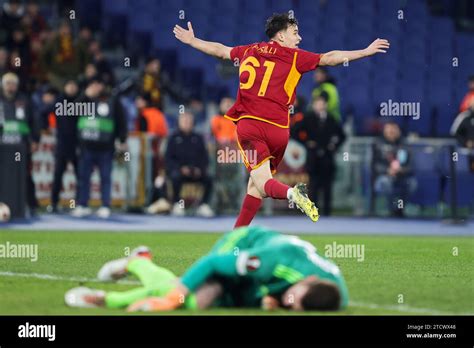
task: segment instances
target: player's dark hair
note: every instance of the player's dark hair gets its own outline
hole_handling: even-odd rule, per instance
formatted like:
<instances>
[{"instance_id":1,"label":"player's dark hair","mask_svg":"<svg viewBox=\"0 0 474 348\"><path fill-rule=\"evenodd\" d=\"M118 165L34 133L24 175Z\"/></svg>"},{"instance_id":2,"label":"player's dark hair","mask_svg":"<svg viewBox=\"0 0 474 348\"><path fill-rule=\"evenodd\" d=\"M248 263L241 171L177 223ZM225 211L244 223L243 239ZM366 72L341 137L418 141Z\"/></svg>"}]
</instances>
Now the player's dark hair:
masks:
<instances>
[{"instance_id":1,"label":"player's dark hair","mask_svg":"<svg viewBox=\"0 0 474 348\"><path fill-rule=\"evenodd\" d=\"M389 125L398 127L401 132L401 129L398 123L393 120L388 120L384 122L383 125L386 126L384 125Z\"/></svg>"},{"instance_id":2,"label":"player's dark hair","mask_svg":"<svg viewBox=\"0 0 474 348\"><path fill-rule=\"evenodd\" d=\"M152 102L152 98L150 93L149 92L145 92L145 93L140 94L136 97L139 98L140 98L144 100L147 104L151 104Z\"/></svg>"},{"instance_id":3,"label":"player's dark hair","mask_svg":"<svg viewBox=\"0 0 474 348\"><path fill-rule=\"evenodd\" d=\"M309 288L307 292L302 299L302 307L306 310L311 310L328 311L335 310L339 309L341 300L341 296L338 287L333 283L325 281L317 281L317 282L309 284Z\"/></svg>"},{"instance_id":4,"label":"player's dark hair","mask_svg":"<svg viewBox=\"0 0 474 348\"><path fill-rule=\"evenodd\" d=\"M294 25L298 25L298 21L295 17L291 16L287 13L275 13L267 19L265 27L265 32L269 39L272 39L280 30L286 30L290 26Z\"/></svg>"},{"instance_id":5,"label":"player's dark hair","mask_svg":"<svg viewBox=\"0 0 474 348\"><path fill-rule=\"evenodd\" d=\"M145 65L147 65L156 60L160 60L155 56L147 56L145 59Z\"/></svg>"},{"instance_id":6,"label":"player's dark hair","mask_svg":"<svg viewBox=\"0 0 474 348\"><path fill-rule=\"evenodd\" d=\"M87 81L87 86L88 86L94 83L106 84L103 79L99 76L95 76L93 77Z\"/></svg>"},{"instance_id":7,"label":"player's dark hair","mask_svg":"<svg viewBox=\"0 0 474 348\"><path fill-rule=\"evenodd\" d=\"M59 93L57 89L51 86L49 86L44 90L44 94L47 94L58 95Z\"/></svg>"},{"instance_id":8,"label":"player's dark hair","mask_svg":"<svg viewBox=\"0 0 474 348\"><path fill-rule=\"evenodd\" d=\"M325 91L324 90L321 94L314 98L314 100L319 100L319 99L323 100L327 103L329 100L329 96L327 92Z\"/></svg>"},{"instance_id":9,"label":"player's dark hair","mask_svg":"<svg viewBox=\"0 0 474 348\"><path fill-rule=\"evenodd\" d=\"M323 67L319 67L318 66L317 71L323 72L326 76L330 74L329 73L327 69L328 68Z\"/></svg>"}]
</instances>

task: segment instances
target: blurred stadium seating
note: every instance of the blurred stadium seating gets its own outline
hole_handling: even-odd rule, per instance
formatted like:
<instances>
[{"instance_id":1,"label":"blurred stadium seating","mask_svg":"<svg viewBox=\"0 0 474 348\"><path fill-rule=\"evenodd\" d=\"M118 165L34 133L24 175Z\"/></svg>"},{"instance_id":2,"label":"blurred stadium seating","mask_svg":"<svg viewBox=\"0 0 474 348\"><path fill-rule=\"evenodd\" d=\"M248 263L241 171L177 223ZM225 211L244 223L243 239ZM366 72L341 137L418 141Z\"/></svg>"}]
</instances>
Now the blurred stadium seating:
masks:
<instances>
[{"instance_id":1,"label":"blurred stadium seating","mask_svg":"<svg viewBox=\"0 0 474 348\"><path fill-rule=\"evenodd\" d=\"M104 13L104 20L97 24L106 35L108 44L125 43L127 49L145 55L156 51L169 71L187 69L191 74L180 74L181 83L189 85L203 97L216 101L219 96L233 92L226 81L218 76L217 61L180 44L171 33L172 27L177 23L184 26L187 20L191 20L198 36L230 45L246 44L264 39L264 24L271 8L273 12L293 10L300 23L300 31L303 38L302 48L313 51L322 52L334 49L355 49L364 47L377 37L385 37L391 41L390 54L361 62L355 62L347 68L347 72L340 68L330 69L340 87L343 118L351 111L356 121L356 131L361 134L367 131L363 118L375 115L380 101L388 98L422 102L422 118L416 122L406 122L404 131L412 131L424 136L448 136L449 127L465 90L467 76L473 72L474 52L474 35L456 31L453 18L447 16L454 11L453 1L437 2L443 7L445 16L432 16L425 0L396 1L376 0L352 1L335 0L327 1L275 0L252 1L216 0L199 0L153 1L141 0L93 1L81 1L81 10L87 13ZM309 97L314 84L306 78L299 87L299 94ZM453 69L453 61L455 57L459 58L459 66Z\"/></svg>"}]
</instances>

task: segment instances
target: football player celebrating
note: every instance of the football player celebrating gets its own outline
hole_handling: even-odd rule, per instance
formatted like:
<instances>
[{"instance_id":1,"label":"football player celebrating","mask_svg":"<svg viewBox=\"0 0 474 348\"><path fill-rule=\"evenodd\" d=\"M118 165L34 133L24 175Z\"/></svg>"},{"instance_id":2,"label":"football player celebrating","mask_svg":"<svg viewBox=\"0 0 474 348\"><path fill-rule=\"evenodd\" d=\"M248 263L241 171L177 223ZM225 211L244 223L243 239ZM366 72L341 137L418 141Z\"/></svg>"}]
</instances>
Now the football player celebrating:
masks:
<instances>
[{"instance_id":1,"label":"football player celebrating","mask_svg":"<svg viewBox=\"0 0 474 348\"><path fill-rule=\"evenodd\" d=\"M308 198L305 185L300 183L292 188L274 179L273 175L282 159L289 139L289 110L295 99L295 91L302 74L314 70L318 66L333 66L380 53L385 53L389 46L389 41L382 39L377 39L365 49L352 51L332 51L322 54L313 53L297 48L302 39L298 31L298 21L287 13L272 15L267 21L265 31L270 41L234 47L229 47L220 43L204 41L196 37L190 21L187 30L177 25L173 29L174 36L182 42L209 55L223 59L230 59L239 65L240 84L235 104L227 113L226 117L236 123L238 143L246 167L250 174L247 190L235 227L249 225L259 209L263 198L286 199L292 202L315 222L319 217L318 210L313 202Z\"/></svg>"}]
</instances>

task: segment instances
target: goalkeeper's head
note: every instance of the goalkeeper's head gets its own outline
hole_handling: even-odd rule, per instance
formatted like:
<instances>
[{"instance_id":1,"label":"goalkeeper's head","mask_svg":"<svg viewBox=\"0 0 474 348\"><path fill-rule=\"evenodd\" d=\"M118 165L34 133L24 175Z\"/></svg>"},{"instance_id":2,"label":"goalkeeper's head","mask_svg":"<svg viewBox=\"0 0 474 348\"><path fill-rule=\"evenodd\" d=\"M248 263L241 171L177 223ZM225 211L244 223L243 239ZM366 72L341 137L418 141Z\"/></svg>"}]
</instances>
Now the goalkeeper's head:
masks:
<instances>
[{"instance_id":1,"label":"goalkeeper's head","mask_svg":"<svg viewBox=\"0 0 474 348\"><path fill-rule=\"evenodd\" d=\"M283 306L293 310L302 311L318 310L319 311L331 311L340 309L341 299L341 295L339 289L334 282L319 279L314 276L310 276L290 287L283 295L281 299Z\"/></svg>"}]
</instances>

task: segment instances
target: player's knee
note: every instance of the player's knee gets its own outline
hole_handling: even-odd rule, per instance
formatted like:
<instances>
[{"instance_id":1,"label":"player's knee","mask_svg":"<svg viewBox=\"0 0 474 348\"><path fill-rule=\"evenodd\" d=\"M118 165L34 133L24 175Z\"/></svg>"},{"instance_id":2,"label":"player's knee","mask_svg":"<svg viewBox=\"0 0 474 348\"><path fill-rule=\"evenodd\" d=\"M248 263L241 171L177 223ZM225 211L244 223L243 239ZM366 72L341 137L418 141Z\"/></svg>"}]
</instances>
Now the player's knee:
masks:
<instances>
[{"instance_id":1,"label":"player's knee","mask_svg":"<svg viewBox=\"0 0 474 348\"><path fill-rule=\"evenodd\" d=\"M253 170L251 173L251 178L255 187L259 191L261 195L266 196L265 190L265 186L266 182L272 178L272 176L270 172L266 173L261 171Z\"/></svg>"},{"instance_id":2,"label":"player's knee","mask_svg":"<svg viewBox=\"0 0 474 348\"><path fill-rule=\"evenodd\" d=\"M262 199L268 196L267 195L264 189L264 184L266 183L262 181L264 180L257 180L252 174L254 171L251 172L251 176L249 179L247 191L248 194L261 199Z\"/></svg>"}]
</instances>

